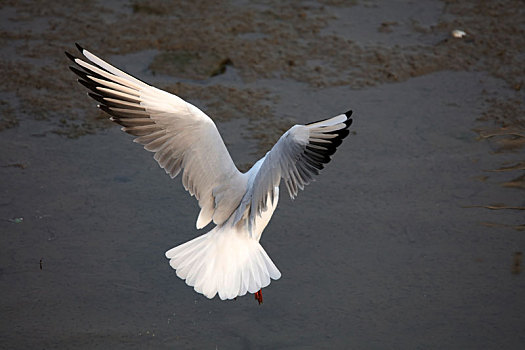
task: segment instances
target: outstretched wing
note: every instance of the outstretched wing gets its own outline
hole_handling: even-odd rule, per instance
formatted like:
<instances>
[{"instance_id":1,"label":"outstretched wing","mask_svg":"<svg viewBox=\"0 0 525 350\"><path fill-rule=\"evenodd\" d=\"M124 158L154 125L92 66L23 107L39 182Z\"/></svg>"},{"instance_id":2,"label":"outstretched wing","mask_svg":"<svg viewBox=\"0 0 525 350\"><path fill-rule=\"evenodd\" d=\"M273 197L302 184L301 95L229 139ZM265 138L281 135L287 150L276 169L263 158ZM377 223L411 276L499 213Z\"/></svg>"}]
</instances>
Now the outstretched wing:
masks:
<instances>
[{"instance_id":1,"label":"outstretched wing","mask_svg":"<svg viewBox=\"0 0 525 350\"><path fill-rule=\"evenodd\" d=\"M246 189L247 177L236 168L214 123L208 116L195 106L174 95L149 85L110 65L77 44L78 49L85 59L78 58L66 52L66 55L78 66L69 68L80 77L79 82L90 90L88 95L99 102L99 108L111 115L111 120L121 125L122 130L136 137L133 141L144 145L145 149L155 153L154 158L163 169L173 178L182 170L182 181L186 190L197 198L201 209L197 222L197 228L202 228L212 220L217 224L221 224L229 218L240 202Z\"/></svg>"},{"instance_id":2,"label":"outstretched wing","mask_svg":"<svg viewBox=\"0 0 525 350\"><path fill-rule=\"evenodd\" d=\"M351 115L353 111L349 111L344 114L328 119L304 125L295 125L284 134L261 161L260 166L250 187L244 197L234 220L248 219L247 223L251 226L255 220L255 216L260 214L267 206L267 198L273 198L274 188L279 185L282 177L292 199L297 196L299 189L303 190L305 185L309 184L330 159L342 141L349 133L348 129L352 122Z\"/></svg>"}]
</instances>

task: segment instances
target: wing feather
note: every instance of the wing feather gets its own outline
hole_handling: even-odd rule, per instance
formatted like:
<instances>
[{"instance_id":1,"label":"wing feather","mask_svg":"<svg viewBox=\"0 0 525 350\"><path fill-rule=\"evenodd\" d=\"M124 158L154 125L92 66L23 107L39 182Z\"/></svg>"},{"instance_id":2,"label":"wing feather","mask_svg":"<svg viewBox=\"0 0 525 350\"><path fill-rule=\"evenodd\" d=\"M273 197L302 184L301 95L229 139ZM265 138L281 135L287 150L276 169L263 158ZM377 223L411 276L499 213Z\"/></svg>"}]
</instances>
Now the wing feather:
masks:
<instances>
[{"instance_id":1,"label":"wing feather","mask_svg":"<svg viewBox=\"0 0 525 350\"><path fill-rule=\"evenodd\" d=\"M264 158L254 165L254 173L251 185L243 198L240 206L235 215L235 222L245 219L251 229L257 215L266 209L268 195L283 179L289 194L292 199L296 197L299 191L304 189L324 167L324 165L330 162L332 156L342 141L349 133L348 129L352 122L351 116L352 110L335 117L304 125L295 125L284 134L267 154Z\"/></svg>"},{"instance_id":2,"label":"wing feather","mask_svg":"<svg viewBox=\"0 0 525 350\"><path fill-rule=\"evenodd\" d=\"M214 123L205 113L177 96L151 86L114 67L76 44L83 58L78 58L66 52L67 56L77 65L69 68L80 77L78 81L91 91L87 94L99 103L98 107L110 115L112 120L122 126L122 130L136 137L133 141L143 145L145 149L155 153L154 158L163 169L173 178L183 169L182 180L185 189L198 200L201 211L197 220L197 228L202 228L212 220L218 225L224 223L232 214L239 205L247 187L247 175L238 172Z\"/></svg>"}]
</instances>

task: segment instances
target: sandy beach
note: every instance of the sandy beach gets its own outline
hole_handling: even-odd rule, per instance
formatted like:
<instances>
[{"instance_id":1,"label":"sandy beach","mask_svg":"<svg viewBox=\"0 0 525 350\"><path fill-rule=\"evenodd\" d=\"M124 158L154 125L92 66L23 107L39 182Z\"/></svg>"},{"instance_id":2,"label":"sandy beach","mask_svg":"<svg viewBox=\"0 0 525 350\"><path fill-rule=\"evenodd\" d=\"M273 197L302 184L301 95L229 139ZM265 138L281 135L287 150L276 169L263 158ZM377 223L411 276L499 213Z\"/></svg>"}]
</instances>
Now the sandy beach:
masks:
<instances>
[{"instance_id":1,"label":"sandy beach","mask_svg":"<svg viewBox=\"0 0 525 350\"><path fill-rule=\"evenodd\" d=\"M351 1L323 0L296 2L234 0L230 2L101 1L89 2L5 0L0 5L0 349L520 349L525 347L525 274L522 257L525 246L525 85L525 8L522 1ZM143 81L176 94L199 107L215 121L237 166L246 171L290 127L354 110L351 132L323 173L292 202L281 187L281 202L260 241L283 275L263 290L264 302L260 307L250 294L232 301L205 298L176 277L163 252L211 229L195 230L199 204L185 192L179 176L172 181L148 153L101 113L71 72L64 51L75 53L75 42ZM454 38L452 30L466 33Z\"/></svg>"}]
</instances>

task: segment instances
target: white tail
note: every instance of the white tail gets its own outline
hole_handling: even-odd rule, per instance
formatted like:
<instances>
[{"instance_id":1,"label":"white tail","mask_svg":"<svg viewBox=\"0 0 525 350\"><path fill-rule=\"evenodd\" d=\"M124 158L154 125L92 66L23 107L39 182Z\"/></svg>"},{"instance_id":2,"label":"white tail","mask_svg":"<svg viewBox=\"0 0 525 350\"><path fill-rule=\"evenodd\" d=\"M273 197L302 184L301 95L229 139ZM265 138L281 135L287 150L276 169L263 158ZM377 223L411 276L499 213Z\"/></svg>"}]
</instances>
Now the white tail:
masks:
<instances>
[{"instance_id":1,"label":"white tail","mask_svg":"<svg viewBox=\"0 0 525 350\"><path fill-rule=\"evenodd\" d=\"M167 251L165 255L170 261L171 267L175 269L178 276L200 293L211 299L218 293L221 300L230 299L249 293L254 293L270 284L270 279L278 280L281 274L268 255L256 239L250 237L248 233L231 226L226 225L216 227L207 233Z\"/></svg>"}]
</instances>

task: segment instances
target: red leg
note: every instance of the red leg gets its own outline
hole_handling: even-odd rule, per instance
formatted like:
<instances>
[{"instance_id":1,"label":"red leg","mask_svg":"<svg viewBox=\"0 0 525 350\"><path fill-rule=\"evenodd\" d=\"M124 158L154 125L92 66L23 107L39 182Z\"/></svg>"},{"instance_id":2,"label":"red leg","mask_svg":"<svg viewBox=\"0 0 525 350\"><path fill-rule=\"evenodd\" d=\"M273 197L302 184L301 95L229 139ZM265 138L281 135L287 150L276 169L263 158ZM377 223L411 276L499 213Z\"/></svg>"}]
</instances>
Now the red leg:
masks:
<instances>
[{"instance_id":1,"label":"red leg","mask_svg":"<svg viewBox=\"0 0 525 350\"><path fill-rule=\"evenodd\" d=\"M255 299L258 301L259 305L263 303L262 290L260 290L254 294Z\"/></svg>"}]
</instances>

